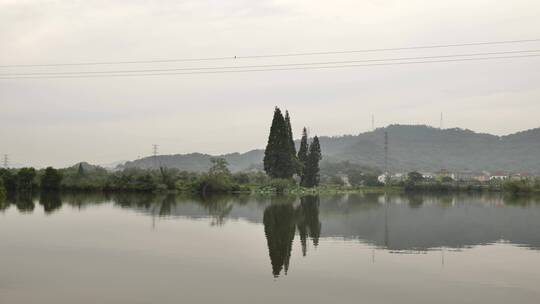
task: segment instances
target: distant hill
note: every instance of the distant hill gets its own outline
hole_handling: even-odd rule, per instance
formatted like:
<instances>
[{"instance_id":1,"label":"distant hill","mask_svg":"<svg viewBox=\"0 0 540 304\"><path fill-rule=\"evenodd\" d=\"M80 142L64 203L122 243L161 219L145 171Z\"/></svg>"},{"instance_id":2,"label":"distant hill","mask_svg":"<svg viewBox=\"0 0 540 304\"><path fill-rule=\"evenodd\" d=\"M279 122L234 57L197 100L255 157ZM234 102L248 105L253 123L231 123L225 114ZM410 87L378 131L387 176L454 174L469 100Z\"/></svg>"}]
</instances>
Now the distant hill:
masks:
<instances>
[{"instance_id":1,"label":"distant hill","mask_svg":"<svg viewBox=\"0 0 540 304\"><path fill-rule=\"evenodd\" d=\"M439 129L423 125L392 125L357 135L348 135L336 137L319 137L324 160L331 162L347 161L364 166L384 168L384 132L387 131L389 140L388 149L389 157L388 164L391 171L409 171L413 170L434 171L443 168L455 171L460 170L478 170L540 173L540 128L525 131L505 136L501 136L479 133L463 129ZM210 157L224 157L229 163L232 171L246 170L262 167L263 150L253 150L242 154L236 153L214 156L199 153L170 155L162 155L155 157L149 157L127 162L119 168L128 168L132 167L149 168L163 166L192 171L205 171L210 167Z\"/></svg>"}]
</instances>

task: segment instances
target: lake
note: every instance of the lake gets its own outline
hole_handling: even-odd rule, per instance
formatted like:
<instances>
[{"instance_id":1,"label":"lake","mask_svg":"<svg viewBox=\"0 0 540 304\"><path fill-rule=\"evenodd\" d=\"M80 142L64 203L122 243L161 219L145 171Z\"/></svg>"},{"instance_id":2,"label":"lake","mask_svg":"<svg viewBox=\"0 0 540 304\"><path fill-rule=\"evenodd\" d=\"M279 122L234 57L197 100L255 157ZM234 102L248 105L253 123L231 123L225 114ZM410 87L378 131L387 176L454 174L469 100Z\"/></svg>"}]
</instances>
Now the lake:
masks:
<instances>
[{"instance_id":1,"label":"lake","mask_svg":"<svg viewBox=\"0 0 540 304\"><path fill-rule=\"evenodd\" d=\"M138 194L105 195L99 194L47 194L40 197L12 199L2 205L0 213L0 303L336 303L540 303L540 200L528 197L511 197L499 195L405 195L359 194L294 197L234 196L201 198L178 196L158 196Z\"/></svg>"}]
</instances>

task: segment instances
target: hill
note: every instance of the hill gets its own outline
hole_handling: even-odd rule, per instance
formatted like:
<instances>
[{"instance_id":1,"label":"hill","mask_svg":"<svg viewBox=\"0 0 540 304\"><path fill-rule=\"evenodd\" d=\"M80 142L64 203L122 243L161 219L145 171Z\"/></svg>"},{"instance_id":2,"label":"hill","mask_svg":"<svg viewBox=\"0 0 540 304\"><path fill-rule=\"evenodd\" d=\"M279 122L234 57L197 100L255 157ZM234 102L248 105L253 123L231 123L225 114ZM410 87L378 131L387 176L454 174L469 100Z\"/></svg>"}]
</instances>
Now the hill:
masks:
<instances>
[{"instance_id":1,"label":"hill","mask_svg":"<svg viewBox=\"0 0 540 304\"><path fill-rule=\"evenodd\" d=\"M329 162L339 162L346 161L364 166L384 168L384 132L388 132L388 166L393 171L435 171L443 168L455 171L464 170L478 170L540 173L540 128L525 131L503 136L480 133L464 129L439 129L423 125L392 125L357 135L348 135L336 137L319 137L324 159ZM262 167L263 150L254 150L244 153L236 153L214 156L199 153L170 155L162 155L155 157L148 157L125 163L121 168L137 167L142 168L151 168L161 165L191 171L203 171L209 169L211 157L224 157L229 163L232 171L247 170Z\"/></svg>"}]
</instances>

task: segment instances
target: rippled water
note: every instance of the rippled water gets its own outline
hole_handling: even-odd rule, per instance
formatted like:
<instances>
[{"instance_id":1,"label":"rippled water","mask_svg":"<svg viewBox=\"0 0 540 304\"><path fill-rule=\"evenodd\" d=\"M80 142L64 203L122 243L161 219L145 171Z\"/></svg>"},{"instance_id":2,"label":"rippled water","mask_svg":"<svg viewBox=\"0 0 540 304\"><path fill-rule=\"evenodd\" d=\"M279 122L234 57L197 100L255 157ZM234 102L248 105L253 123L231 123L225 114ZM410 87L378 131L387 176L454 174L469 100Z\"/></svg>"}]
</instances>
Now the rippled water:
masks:
<instances>
[{"instance_id":1,"label":"rippled water","mask_svg":"<svg viewBox=\"0 0 540 304\"><path fill-rule=\"evenodd\" d=\"M345 303L540 303L540 200L534 198L466 195L457 196L350 195L291 197L264 197L250 196L201 198L168 196L130 195L105 196L96 194L49 196L14 199L3 205L0 214L0 303Z\"/></svg>"}]
</instances>

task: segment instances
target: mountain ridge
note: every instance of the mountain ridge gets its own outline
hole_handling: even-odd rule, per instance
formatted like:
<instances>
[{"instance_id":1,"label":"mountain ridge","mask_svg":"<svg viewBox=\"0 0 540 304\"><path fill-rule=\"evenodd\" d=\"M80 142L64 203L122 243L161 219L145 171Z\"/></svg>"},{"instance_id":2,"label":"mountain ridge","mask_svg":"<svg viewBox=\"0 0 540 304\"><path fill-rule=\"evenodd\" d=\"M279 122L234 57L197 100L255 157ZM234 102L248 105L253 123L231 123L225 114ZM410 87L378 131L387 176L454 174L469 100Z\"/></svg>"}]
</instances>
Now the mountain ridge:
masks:
<instances>
[{"instance_id":1,"label":"mountain ridge","mask_svg":"<svg viewBox=\"0 0 540 304\"><path fill-rule=\"evenodd\" d=\"M444 169L455 171L476 170L523 172L540 173L540 127L501 136L485 133L478 133L471 130L458 128L441 129L423 125L410 125L395 124L355 135L327 136L319 136L324 161L333 162L348 161L359 165L384 168L384 132L388 132L388 165L390 170L402 172L415 170L426 171L433 171ZM197 153L151 156L128 162L117 168L155 168L162 166L189 171L206 171L210 165L210 157L224 157L229 163L232 171L261 169L264 150L255 149L242 153L237 152L218 155Z\"/></svg>"}]
</instances>

